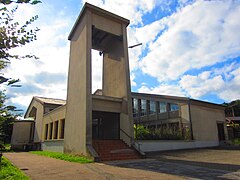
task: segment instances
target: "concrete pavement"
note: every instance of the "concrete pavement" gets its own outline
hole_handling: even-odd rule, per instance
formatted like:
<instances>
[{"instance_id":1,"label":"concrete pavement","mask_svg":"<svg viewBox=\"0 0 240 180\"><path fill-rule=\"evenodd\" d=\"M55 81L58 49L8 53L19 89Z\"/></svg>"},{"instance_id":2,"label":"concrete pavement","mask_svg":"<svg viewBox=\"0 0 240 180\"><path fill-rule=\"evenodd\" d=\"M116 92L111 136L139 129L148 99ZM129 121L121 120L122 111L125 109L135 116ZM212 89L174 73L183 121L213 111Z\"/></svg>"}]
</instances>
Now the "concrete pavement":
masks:
<instances>
[{"instance_id":1,"label":"concrete pavement","mask_svg":"<svg viewBox=\"0 0 240 180\"><path fill-rule=\"evenodd\" d=\"M152 154L149 159L110 162L85 164L73 163L28 153L5 153L4 156L10 160L15 165L21 169L32 179L42 179L46 180L51 179L96 179L100 180L105 179L240 179L240 150L203 149L199 149L197 150L187 150L181 151L163 152L156 154Z\"/></svg>"}]
</instances>

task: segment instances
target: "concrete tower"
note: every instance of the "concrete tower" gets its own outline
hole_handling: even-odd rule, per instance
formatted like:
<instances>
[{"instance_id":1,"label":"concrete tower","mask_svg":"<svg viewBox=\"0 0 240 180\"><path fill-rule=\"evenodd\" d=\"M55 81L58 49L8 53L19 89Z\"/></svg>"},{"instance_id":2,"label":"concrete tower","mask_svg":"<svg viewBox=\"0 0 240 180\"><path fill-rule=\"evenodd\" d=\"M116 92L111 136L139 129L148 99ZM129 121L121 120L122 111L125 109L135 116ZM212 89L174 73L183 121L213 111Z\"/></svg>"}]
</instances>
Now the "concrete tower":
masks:
<instances>
[{"instance_id":1,"label":"concrete tower","mask_svg":"<svg viewBox=\"0 0 240 180\"><path fill-rule=\"evenodd\" d=\"M86 2L68 38L71 42L70 47L70 54L68 80L65 134L64 147L64 151L70 153L87 155L93 139L121 139L130 145L133 137L132 107L131 98L129 67L127 36L126 28L129 24L129 20L123 18L87 3ZM92 89L91 49L99 50L103 57L103 84L102 95L92 95Z\"/></svg>"}]
</instances>

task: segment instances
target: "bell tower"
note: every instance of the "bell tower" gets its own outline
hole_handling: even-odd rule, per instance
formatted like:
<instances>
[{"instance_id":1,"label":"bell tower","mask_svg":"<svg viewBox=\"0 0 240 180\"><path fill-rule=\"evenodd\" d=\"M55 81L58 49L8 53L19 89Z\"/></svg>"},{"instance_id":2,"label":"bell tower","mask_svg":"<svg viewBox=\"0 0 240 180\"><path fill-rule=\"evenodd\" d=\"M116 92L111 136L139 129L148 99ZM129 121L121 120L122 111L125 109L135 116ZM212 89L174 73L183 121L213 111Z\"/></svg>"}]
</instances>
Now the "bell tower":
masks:
<instances>
[{"instance_id":1,"label":"bell tower","mask_svg":"<svg viewBox=\"0 0 240 180\"><path fill-rule=\"evenodd\" d=\"M103 76L102 103L104 106L104 99L121 99L118 113L120 117L120 138L130 145L131 139L133 135L132 107L131 98L130 78L129 69L128 49L127 40L127 33L126 29L129 24L129 20L123 18L92 5L85 3L83 8L68 38L71 42L70 47L70 53L68 79L65 130L64 151L70 153L87 155L87 145L92 145L92 119L94 96L91 92L92 84L92 71L91 67L92 60L91 53L91 49L98 50L103 57Z\"/></svg>"}]
</instances>

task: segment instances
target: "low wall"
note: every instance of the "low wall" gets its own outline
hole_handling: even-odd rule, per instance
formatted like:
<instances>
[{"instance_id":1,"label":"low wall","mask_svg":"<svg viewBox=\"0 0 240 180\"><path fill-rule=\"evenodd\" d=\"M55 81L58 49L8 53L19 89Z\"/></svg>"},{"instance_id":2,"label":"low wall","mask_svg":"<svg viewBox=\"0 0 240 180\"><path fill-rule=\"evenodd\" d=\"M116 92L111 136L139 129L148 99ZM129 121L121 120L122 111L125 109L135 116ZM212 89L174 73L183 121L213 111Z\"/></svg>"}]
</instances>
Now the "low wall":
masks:
<instances>
[{"instance_id":1,"label":"low wall","mask_svg":"<svg viewBox=\"0 0 240 180\"><path fill-rule=\"evenodd\" d=\"M63 152L64 146L64 141L62 140L52 140L50 141L45 141L42 143L42 147L43 151L50 151L59 152Z\"/></svg>"},{"instance_id":2,"label":"low wall","mask_svg":"<svg viewBox=\"0 0 240 180\"><path fill-rule=\"evenodd\" d=\"M171 150L190 149L199 148L212 147L219 146L219 142L217 141L184 141L178 140L174 141L174 140L169 141L159 140L145 140L141 141L137 141L137 143L135 144L138 148L138 143L141 151L146 152L162 151Z\"/></svg>"}]
</instances>

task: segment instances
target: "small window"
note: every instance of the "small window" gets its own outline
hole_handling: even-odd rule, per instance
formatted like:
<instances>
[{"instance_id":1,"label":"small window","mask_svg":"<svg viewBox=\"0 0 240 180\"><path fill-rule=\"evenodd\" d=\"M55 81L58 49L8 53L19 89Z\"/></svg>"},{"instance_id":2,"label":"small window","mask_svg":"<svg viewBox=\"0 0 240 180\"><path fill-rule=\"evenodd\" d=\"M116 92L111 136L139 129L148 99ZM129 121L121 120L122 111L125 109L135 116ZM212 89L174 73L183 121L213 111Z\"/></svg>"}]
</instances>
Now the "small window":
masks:
<instances>
[{"instance_id":1,"label":"small window","mask_svg":"<svg viewBox=\"0 0 240 180\"><path fill-rule=\"evenodd\" d=\"M163 113L167 112L167 107L166 102L158 102L158 113Z\"/></svg>"},{"instance_id":2,"label":"small window","mask_svg":"<svg viewBox=\"0 0 240 180\"><path fill-rule=\"evenodd\" d=\"M133 97L132 103L133 101L133 117L138 117L138 99L134 98Z\"/></svg>"},{"instance_id":3,"label":"small window","mask_svg":"<svg viewBox=\"0 0 240 180\"><path fill-rule=\"evenodd\" d=\"M155 101L150 101L149 104L149 114L155 114L156 112L156 105Z\"/></svg>"},{"instance_id":4,"label":"small window","mask_svg":"<svg viewBox=\"0 0 240 180\"><path fill-rule=\"evenodd\" d=\"M179 110L179 106L176 104L170 104L170 111L178 111Z\"/></svg>"},{"instance_id":5,"label":"small window","mask_svg":"<svg viewBox=\"0 0 240 180\"><path fill-rule=\"evenodd\" d=\"M58 121L55 121L54 124L54 139L58 139Z\"/></svg>"},{"instance_id":6,"label":"small window","mask_svg":"<svg viewBox=\"0 0 240 180\"><path fill-rule=\"evenodd\" d=\"M48 124L45 124L45 135L44 139L47 140L48 136Z\"/></svg>"},{"instance_id":7,"label":"small window","mask_svg":"<svg viewBox=\"0 0 240 180\"><path fill-rule=\"evenodd\" d=\"M50 123L50 127L49 132L50 132L49 135L49 139L52 139L53 129L53 123Z\"/></svg>"},{"instance_id":8,"label":"small window","mask_svg":"<svg viewBox=\"0 0 240 180\"><path fill-rule=\"evenodd\" d=\"M60 135L60 139L64 139L64 135L65 123L65 119L62 119L60 123L61 123L60 126L61 127L60 132L61 130Z\"/></svg>"},{"instance_id":9,"label":"small window","mask_svg":"<svg viewBox=\"0 0 240 180\"><path fill-rule=\"evenodd\" d=\"M141 99L140 102L140 115L142 116L146 116L147 114L147 101L145 99Z\"/></svg>"}]
</instances>

